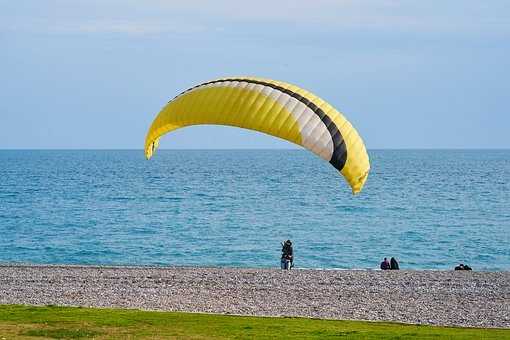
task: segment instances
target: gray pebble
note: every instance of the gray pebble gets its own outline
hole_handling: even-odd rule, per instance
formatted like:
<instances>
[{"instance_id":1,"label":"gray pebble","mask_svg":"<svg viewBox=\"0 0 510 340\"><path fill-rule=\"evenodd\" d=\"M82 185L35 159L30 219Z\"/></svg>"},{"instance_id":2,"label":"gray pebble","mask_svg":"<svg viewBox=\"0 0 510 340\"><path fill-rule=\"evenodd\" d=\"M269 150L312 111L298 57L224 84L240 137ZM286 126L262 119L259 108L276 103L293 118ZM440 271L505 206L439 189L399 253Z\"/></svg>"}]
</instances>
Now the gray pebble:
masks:
<instances>
[{"instance_id":1,"label":"gray pebble","mask_svg":"<svg viewBox=\"0 0 510 340\"><path fill-rule=\"evenodd\" d=\"M510 272L412 271L299 270L212 268L58 266L0 265L0 304L13 304L132 308L148 310L160 310L266 316L294 316L333 319L347 319L402 322L406 323L457 326L510 328Z\"/></svg>"}]
</instances>

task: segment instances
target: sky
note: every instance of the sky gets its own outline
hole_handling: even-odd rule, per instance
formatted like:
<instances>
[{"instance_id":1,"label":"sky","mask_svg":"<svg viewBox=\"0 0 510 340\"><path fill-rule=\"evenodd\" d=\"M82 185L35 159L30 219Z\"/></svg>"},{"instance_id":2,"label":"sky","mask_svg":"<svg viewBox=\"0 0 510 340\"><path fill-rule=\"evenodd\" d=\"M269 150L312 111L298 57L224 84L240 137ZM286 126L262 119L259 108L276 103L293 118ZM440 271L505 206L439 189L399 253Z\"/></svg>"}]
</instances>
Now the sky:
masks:
<instances>
[{"instance_id":1,"label":"sky","mask_svg":"<svg viewBox=\"0 0 510 340\"><path fill-rule=\"evenodd\" d=\"M240 1L136 1L124 0L50 1L0 0L0 149L142 149L146 131L161 108L178 93L201 82L228 76L257 76L290 82L306 89L325 99L345 115L357 129L369 149L396 148L510 148L510 1L385 1L344 0ZM229 127L199 126L179 130L162 138L161 147L181 149L232 148L294 148L290 143L258 133Z\"/></svg>"}]
</instances>

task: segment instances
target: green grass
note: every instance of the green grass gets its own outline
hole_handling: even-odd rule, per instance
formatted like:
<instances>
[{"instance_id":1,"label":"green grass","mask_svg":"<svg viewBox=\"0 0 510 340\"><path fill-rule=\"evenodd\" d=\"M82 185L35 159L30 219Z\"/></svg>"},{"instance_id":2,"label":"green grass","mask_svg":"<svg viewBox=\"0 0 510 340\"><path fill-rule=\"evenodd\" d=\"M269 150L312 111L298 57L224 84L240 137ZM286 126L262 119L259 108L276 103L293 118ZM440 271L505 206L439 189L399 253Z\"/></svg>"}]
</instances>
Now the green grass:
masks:
<instances>
[{"instance_id":1,"label":"green grass","mask_svg":"<svg viewBox=\"0 0 510 340\"><path fill-rule=\"evenodd\" d=\"M331 339L483 339L510 339L510 330L498 329L452 328L409 325L390 323L324 320L300 318L278 318L248 317L202 314L166 312L154 312L134 310L82 308L47 306L43 307L0 305L0 339L22 338L31 339L53 338L62 339L93 338L100 339L122 338L181 339Z\"/></svg>"},{"instance_id":2,"label":"green grass","mask_svg":"<svg viewBox=\"0 0 510 340\"><path fill-rule=\"evenodd\" d=\"M102 333L95 331L79 329L29 329L21 334L33 337L39 337L61 339L68 339L91 338L96 337L102 334Z\"/></svg>"}]
</instances>

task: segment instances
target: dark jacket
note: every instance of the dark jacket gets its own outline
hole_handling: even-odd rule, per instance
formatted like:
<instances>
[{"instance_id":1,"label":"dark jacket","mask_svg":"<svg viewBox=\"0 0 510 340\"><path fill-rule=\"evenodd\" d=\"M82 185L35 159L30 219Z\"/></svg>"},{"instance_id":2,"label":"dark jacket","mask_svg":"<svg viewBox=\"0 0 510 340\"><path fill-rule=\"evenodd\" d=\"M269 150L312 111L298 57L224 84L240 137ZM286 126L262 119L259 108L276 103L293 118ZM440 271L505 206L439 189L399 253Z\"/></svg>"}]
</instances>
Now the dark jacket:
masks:
<instances>
[{"instance_id":1,"label":"dark jacket","mask_svg":"<svg viewBox=\"0 0 510 340\"><path fill-rule=\"evenodd\" d=\"M399 265L396 259L392 257L390 261L390 269L393 270L399 270Z\"/></svg>"},{"instance_id":2,"label":"dark jacket","mask_svg":"<svg viewBox=\"0 0 510 340\"><path fill-rule=\"evenodd\" d=\"M292 245L285 243L282 248L282 258L285 258L292 259L293 255L293 250Z\"/></svg>"}]
</instances>

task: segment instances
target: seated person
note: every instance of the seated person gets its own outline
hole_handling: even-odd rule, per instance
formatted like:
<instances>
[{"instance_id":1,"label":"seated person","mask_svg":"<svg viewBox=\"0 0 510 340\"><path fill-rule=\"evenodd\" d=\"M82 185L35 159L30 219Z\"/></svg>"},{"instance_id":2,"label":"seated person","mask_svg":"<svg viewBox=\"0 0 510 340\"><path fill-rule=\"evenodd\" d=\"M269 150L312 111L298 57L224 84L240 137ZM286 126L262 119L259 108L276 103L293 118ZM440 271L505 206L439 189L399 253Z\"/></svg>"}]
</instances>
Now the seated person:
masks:
<instances>
[{"instance_id":1,"label":"seated person","mask_svg":"<svg viewBox=\"0 0 510 340\"><path fill-rule=\"evenodd\" d=\"M385 259L381 262L380 267L381 270L387 270L391 268L390 265L390 264L387 259L388 258L383 258Z\"/></svg>"},{"instance_id":2,"label":"seated person","mask_svg":"<svg viewBox=\"0 0 510 340\"><path fill-rule=\"evenodd\" d=\"M393 256L390 260L390 269L393 270L399 270L399 265L397 261Z\"/></svg>"},{"instance_id":3,"label":"seated person","mask_svg":"<svg viewBox=\"0 0 510 340\"><path fill-rule=\"evenodd\" d=\"M462 263L460 264L453 269L455 270L464 270L464 266Z\"/></svg>"},{"instance_id":4,"label":"seated person","mask_svg":"<svg viewBox=\"0 0 510 340\"><path fill-rule=\"evenodd\" d=\"M460 264L453 269L458 270L466 270L470 271L473 269L470 266L466 265L465 265L461 263L462 264Z\"/></svg>"}]
</instances>

